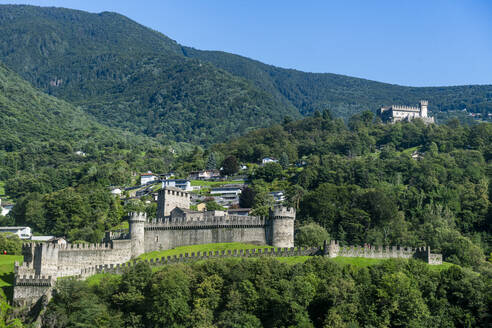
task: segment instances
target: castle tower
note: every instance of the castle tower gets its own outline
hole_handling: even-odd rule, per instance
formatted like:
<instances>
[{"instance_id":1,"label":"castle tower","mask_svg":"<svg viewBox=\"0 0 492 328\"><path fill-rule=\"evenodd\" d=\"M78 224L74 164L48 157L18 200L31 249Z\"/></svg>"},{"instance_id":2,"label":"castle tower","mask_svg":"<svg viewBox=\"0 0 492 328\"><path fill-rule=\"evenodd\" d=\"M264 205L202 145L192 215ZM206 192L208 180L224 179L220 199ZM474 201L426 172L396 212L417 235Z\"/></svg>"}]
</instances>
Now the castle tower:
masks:
<instances>
[{"instance_id":1,"label":"castle tower","mask_svg":"<svg viewBox=\"0 0 492 328\"><path fill-rule=\"evenodd\" d=\"M420 112L420 117L425 118L427 117L428 113L428 101L426 100L422 100L419 102Z\"/></svg>"},{"instance_id":2,"label":"castle tower","mask_svg":"<svg viewBox=\"0 0 492 328\"><path fill-rule=\"evenodd\" d=\"M190 203L191 195L187 192L181 189L173 187L166 187L158 192L158 199L157 218L163 218L169 216L172 210L177 207L186 209L190 209Z\"/></svg>"},{"instance_id":3,"label":"castle tower","mask_svg":"<svg viewBox=\"0 0 492 328\"><path fill-rule=\"evenodd\" d=\"M135 258L144 253L145 251L144 244L145 230L144 230L146 219L146 213L132 212L130 215L129 224L129 228L131 243L131 257Z\"/></svg>"},{"instance_id":4,"label":"castle tower","mask_svg":"<svg viewBox=\"0 0 492 328\"><path fill-rule=\"evenodd\" d=\"M294 224L296 213L294 208L289 208L282 206L276 206L270 210L271 230L271 240L272 246L277 247L294 247Z\"/></svg>"}]
</instances>

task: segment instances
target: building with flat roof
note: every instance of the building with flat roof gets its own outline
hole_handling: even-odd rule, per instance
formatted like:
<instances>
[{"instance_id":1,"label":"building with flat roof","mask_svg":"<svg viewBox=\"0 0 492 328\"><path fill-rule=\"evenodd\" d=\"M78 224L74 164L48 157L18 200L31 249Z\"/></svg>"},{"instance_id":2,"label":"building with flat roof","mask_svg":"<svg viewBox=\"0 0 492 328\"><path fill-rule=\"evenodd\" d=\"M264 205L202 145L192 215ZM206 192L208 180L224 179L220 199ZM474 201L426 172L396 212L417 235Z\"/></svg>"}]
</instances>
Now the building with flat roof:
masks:
<instances>
[{"instance_id":1,"label":"building with flat roof","mask_svg":"<svg viewBox=\"0 0 492 328\"><path fill-rule=\"evenodd\" d=\"M181 189L185 191L190 191L193 189L189 180L183 179L168 179L166 180L161 180L162 186L162 188L172 187Z\"/></svg>"},{"instance_id":2,"label":"building with flat roof","mask_svg":"<svg viewBox=\"0 0 492 328\"><path fill-rule=\"evenodd\" d=\"M5 227L0 227L0 233L11 233L15 234L21 239L30 239L32 236L31 228L26 226L3 226Z\"/></svg>"},{"instance_id":3,"label":"building with flat roof","mask_svg":"<svg viewBox=\"0 0 492 328\"><path fill-rule=\"evenodd\" d=\"M153 181L157 180L157 176L154 174L150 172L146 172L148 173L142 173L140 177L140 183L141 185L145 185Z\"/></svg>"}]
</instances>

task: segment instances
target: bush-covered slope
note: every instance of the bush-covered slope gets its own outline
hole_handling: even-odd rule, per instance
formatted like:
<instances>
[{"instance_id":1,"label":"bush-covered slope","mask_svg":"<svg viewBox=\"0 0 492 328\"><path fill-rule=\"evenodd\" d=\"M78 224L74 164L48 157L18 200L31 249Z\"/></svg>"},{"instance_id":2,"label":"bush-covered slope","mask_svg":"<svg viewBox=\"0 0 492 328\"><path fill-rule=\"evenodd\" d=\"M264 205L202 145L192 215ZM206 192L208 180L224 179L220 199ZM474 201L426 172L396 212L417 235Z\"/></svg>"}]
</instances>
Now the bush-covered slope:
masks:
<instances>
[{"instance_id":1,"label":"bush-covered slope","mask_svg":"<svg viewBox=\"0 0 492 328\"><path fill-rule=\"evenodd\" d=\"M335 115L347 118L354 114L363 110L375 110L382 105L397 104L416 105L420 99L430 100L429 107L431 111L466 109L475 112L492 113L492 85L478 85L443 87L406 87L329 73L308 73L291 69L285 69L265 64L245 57L217 51L204 51L191 48L183 47L183 52L186 56L209 62L237 76L246 78L254 82L257 86L270 93L284 103L293 105L304 115L320 110L330 109Z\"/></svg>"},{"instance_id":2,"label":"bush-covered slope","mask_svg":"<svg viewBox=\"0 0 492 328\"><path fill-rule=\"evenodd\" d=\"M7 151L16 151L27 145L34 145L46 142L59 142L63 140L80 139L99 134L108 133L108 129L99 124L87 114L64 101L47 95L35 89L31 85L0 63L0 118L0 127L2 131L0 135L0 150Z\"/></svg>"},{"instance_id":3,"label":"bush-covered slope","mask_svg":"<svg viewBox=\"0 0 492 328\"><path fill-rule=\"evenodd\" d=\"M172 156L166 148L149 138L116 129L112 129L100 124L90 115L68 103L37 90L24 80L0 63L0 127L2 131L0 135L0 181L7 181L6 188L8 196L15 198L29 192L46 192L60 189L83 180L94 182L102 178L105 185L127 183L132 169L162 169L166 164L166 157L170 161ZM158 163L154 163L156 158L160 158Z\"/></svg>"},{"instance_id":4,"label":"bush-covered slope","mask_svg":"<svg viewBox=\"0 0 492 328\"><path fill-rule=\"evenodd\" d=\"M102 125L88 114L68 103L37 90L15 73L0 64L0 156L0 180L5 187L6 196L16 203L8 218L0 215L0 225L27 225L32 227L36 233L54 234L68 237L71 241L78 240L99 242L105 230L120 223L125 213L133 209L123 204L109 193L109 186L128 186L134 181L133 173L150 169L155 172L164 172L173 157L168 148L145 136L139 136Z\"/></svg>"},{"instance_id":5,"label":"bush-covered slope","mask_svg":"<svg viewBox=\"0 0 492 328\"><path fill-rule=\"evenodd\" d=\"M455 266L438 273L420 261L391 260L365 268L338 264L330 259L318 257L296 265L283 264L273 259L263 258L259 260L211 260L193 264L168 265L155 272L146 263L139 263L120 276L105 275L87 282L62 278L57 285L53 298L42 318L43 325L53 327L91 327L95 326L112 327L246 327L250 328L297 327L311 328L334 327L440 327L490 327L490 317L487 311L491 304L490 294L491 282L485 269L481 275Z\"/></svg>"},{"instance_id":6,"label":"bush-covered slope","mask_svg":"<svg viewBox=\"0 0 492 328\"><path fill-rule=\"evenodd\" d=\"M299 115L293 106L285 106L250 82L232 75L211 65L184 57L178 44L161 34L140 25L123 16L113 13L92 14L68 9L25 6L0 6L0 58L9 66L40 89L78 105L96 116L102 123L153 136L160 135L170 139L203 143L224 139L229 136L243 132L251 126L265 126L287 115Z\"/></svg>"}]
</instances>

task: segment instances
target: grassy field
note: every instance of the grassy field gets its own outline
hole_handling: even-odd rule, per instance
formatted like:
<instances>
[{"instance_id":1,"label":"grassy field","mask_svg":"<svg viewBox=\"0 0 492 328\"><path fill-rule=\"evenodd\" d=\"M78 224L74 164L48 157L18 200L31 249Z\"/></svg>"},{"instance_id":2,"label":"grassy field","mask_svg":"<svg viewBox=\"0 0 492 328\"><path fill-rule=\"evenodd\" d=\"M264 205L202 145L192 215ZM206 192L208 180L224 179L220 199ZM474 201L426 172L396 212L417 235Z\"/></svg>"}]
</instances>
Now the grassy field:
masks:
<instances>
[{"instance_id":1,"label":"grassy field","mask_svg":"<svg viewBox=\"0 0 492 328\"><path fill-rule=\"evenodd\" d=\"M23 256L19 255L0 255L0 287L6 295L8 299L12 299L13 291L14 269L14 264L16 261L22 264L23 260Z\"/></svg>"},{"instance_id":2,"label":"grassy field","mask_svg":"<svg viewBox=\"0 0 492 328\"><path fill-rule=\"evenodd\" d=\"M213 244L194 245L178 247L171 249L167 250L150 252L142 255L137 258L143 260L150 259L154 259L163 257L176 255L188 253L188 254L200 252L236 250L243 249L268 248L274 248L271 246L260 246L251 244L239 243L217 243Z\"/></svg>"},{"instance_id":3,"label":"grassy field","mask_svg":"<svg viewBox=\"0 0 492 328\"><path fill-rule=\"evenodd\" d=\"M405 149L400 152L397 152L398 155L403 154L411 155L413 152L418 150L420 148L417 146L415 147L413 147Z\"/></svg>"},{"instance_id":4,"label":"grassy field","mask_svg":"<svg viewBox=\"0 0 492 328\"><path fill-rule=\"evenodd\" d=\"M185 246L167 250L150 252L142 255L137 259L144 260L155 259L170 256L188 253L188 254L200 252L236 250L243 249L266 248L275 248L271 246L260 246L251 244L237 243L218 243L216 244L209 244ZM376 259L356 257L337 257L330 260L339 264L346 265L352 265L356 267L366 267L372 265L383 263L384 261L388 261L388 259ZM312 256L296 256L294 257L276 257L277 260L283 263L292 264L303 263ZM441 265L436 265L430 266L430 270L440 271L448 268L454 264L445 262ZM232 260L240 260L244 258L235 258ZM258 258L247 258L245 259L254 260Z\"/></svg>"},{"instance_id":5,"label":"grassy field","mask_svg":"<svg viewBox=\"0 0 492 328\"><path fill-rule=\"evenodd\" d=\"M244 182L245 181L239 180L235 180L217 181L213 181L195 180L191 180L190 182L192 187L193 186L212 187L216 187L228 184L243 184Z\"/></svg>"}]
</instances>

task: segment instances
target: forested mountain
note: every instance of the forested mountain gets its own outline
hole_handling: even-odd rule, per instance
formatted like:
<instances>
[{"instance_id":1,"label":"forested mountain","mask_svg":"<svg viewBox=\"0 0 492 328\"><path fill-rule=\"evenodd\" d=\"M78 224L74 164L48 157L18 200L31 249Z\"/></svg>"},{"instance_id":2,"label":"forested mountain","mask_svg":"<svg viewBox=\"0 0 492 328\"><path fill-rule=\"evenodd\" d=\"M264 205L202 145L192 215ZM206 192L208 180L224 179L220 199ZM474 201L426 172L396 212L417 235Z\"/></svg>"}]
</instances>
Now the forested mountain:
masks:
<instances>
[{"instance_id":1,"label":"forested mountain","mask_svg":"<svg viewBox=\"0 0 492 328\"><path fill-rule=\"evenodd\" d=\"M98 123L88 114L66 102L50 96L36 89L0 62L0 108L2 120L0 124L2 131L0 135L0 151L14 152L28 145L33 147L48 142L60 143L64 142L71 143L75 147L83 147L88 138L92 136L102 136L113 132Z\"/></svg>"},{"instance_id":2,"label":"forested mountain","mask_svg":"<svg viewBox=\"0 0 492 328\"><path fill-rule=\"evenodd\" d=\"M416 105L420 99L429 99L429 111L461 110L465 108L469 111L483 113L492 113L492 85L479 85L444 87L408 87L384 83L330 73L309 73L291 69L286 69L264 64L258 61L225 52L215 51L204 51L191 48L183 47L183 52L186 56L206 61L226 70L232 74L252 81L259 87L268 92L284 103L293 105L304 115L308 115L318 110L330 109L335 115L346 118L358 112L365 110L375 110L382 105L397 104Z\"/></svg>"},{"instance_id":3,"label":"forested mountain","mask_svg":"<svg viewBox=\"0 0 492 328\"><path fill-rule=\"evenodd\" d=\"M0 225L22 224L31 226L37 233L53 233L76 240L100 241L104 230L118 224L127 211L120 202L109 194L108 185L129 185L132 180L132 173L145 170L164 171L173 159L170 149L145 136L139 136L100 124L90 115L68 103L46 94L36 89L2 64L0 64L0 125L2 132L0 136L0 180L5 187L6 196L17 203L9 217L0 217Z\"/></svg>"},{"instance_id":4,"label":"forested mountain","mask_svg":"<svg viewBox=\"0 0 492 328\"><path fill-rule=\"evenodd\" d=\"M279 121L286 115L294 117L310 114L316 110L330 109L334 114L346 118L365 109L374 110L383 104L395 103L413 105L423 98L430 100L430 110L463 109L487 113L492 109L492 86L471 86L424 88L413 88L387 84L334 74L315 74L269 66L247 58L222 52L202 51L184 47L162 34L142 26L121 15L107 12L96 14L61 8L3 5L0 9L0 60L40 89L79 106L96 117L101 123L168 140L185 141L206 144L223 140L252 128L266 126Z\"/></svg>"},{"instance_id":5,"label":"forested mountain","mask_svg":"<svg viewBox=\"0 0 492 328\"><path fill-rule=\"evenodd\" d=\"M234 76L209 64L182 56L181 47L165 36L142 26L120 15L113 13L92 14L75 10L26 6L0 6L0 59L37 87L51 94L81 106L105 124L152 136L162 136L169 139L205 143L243 132L250 126L265 126L280 119L285 115L298 115L294 107L284 106L246 80Z\"/></svg>"}]
</instances>

